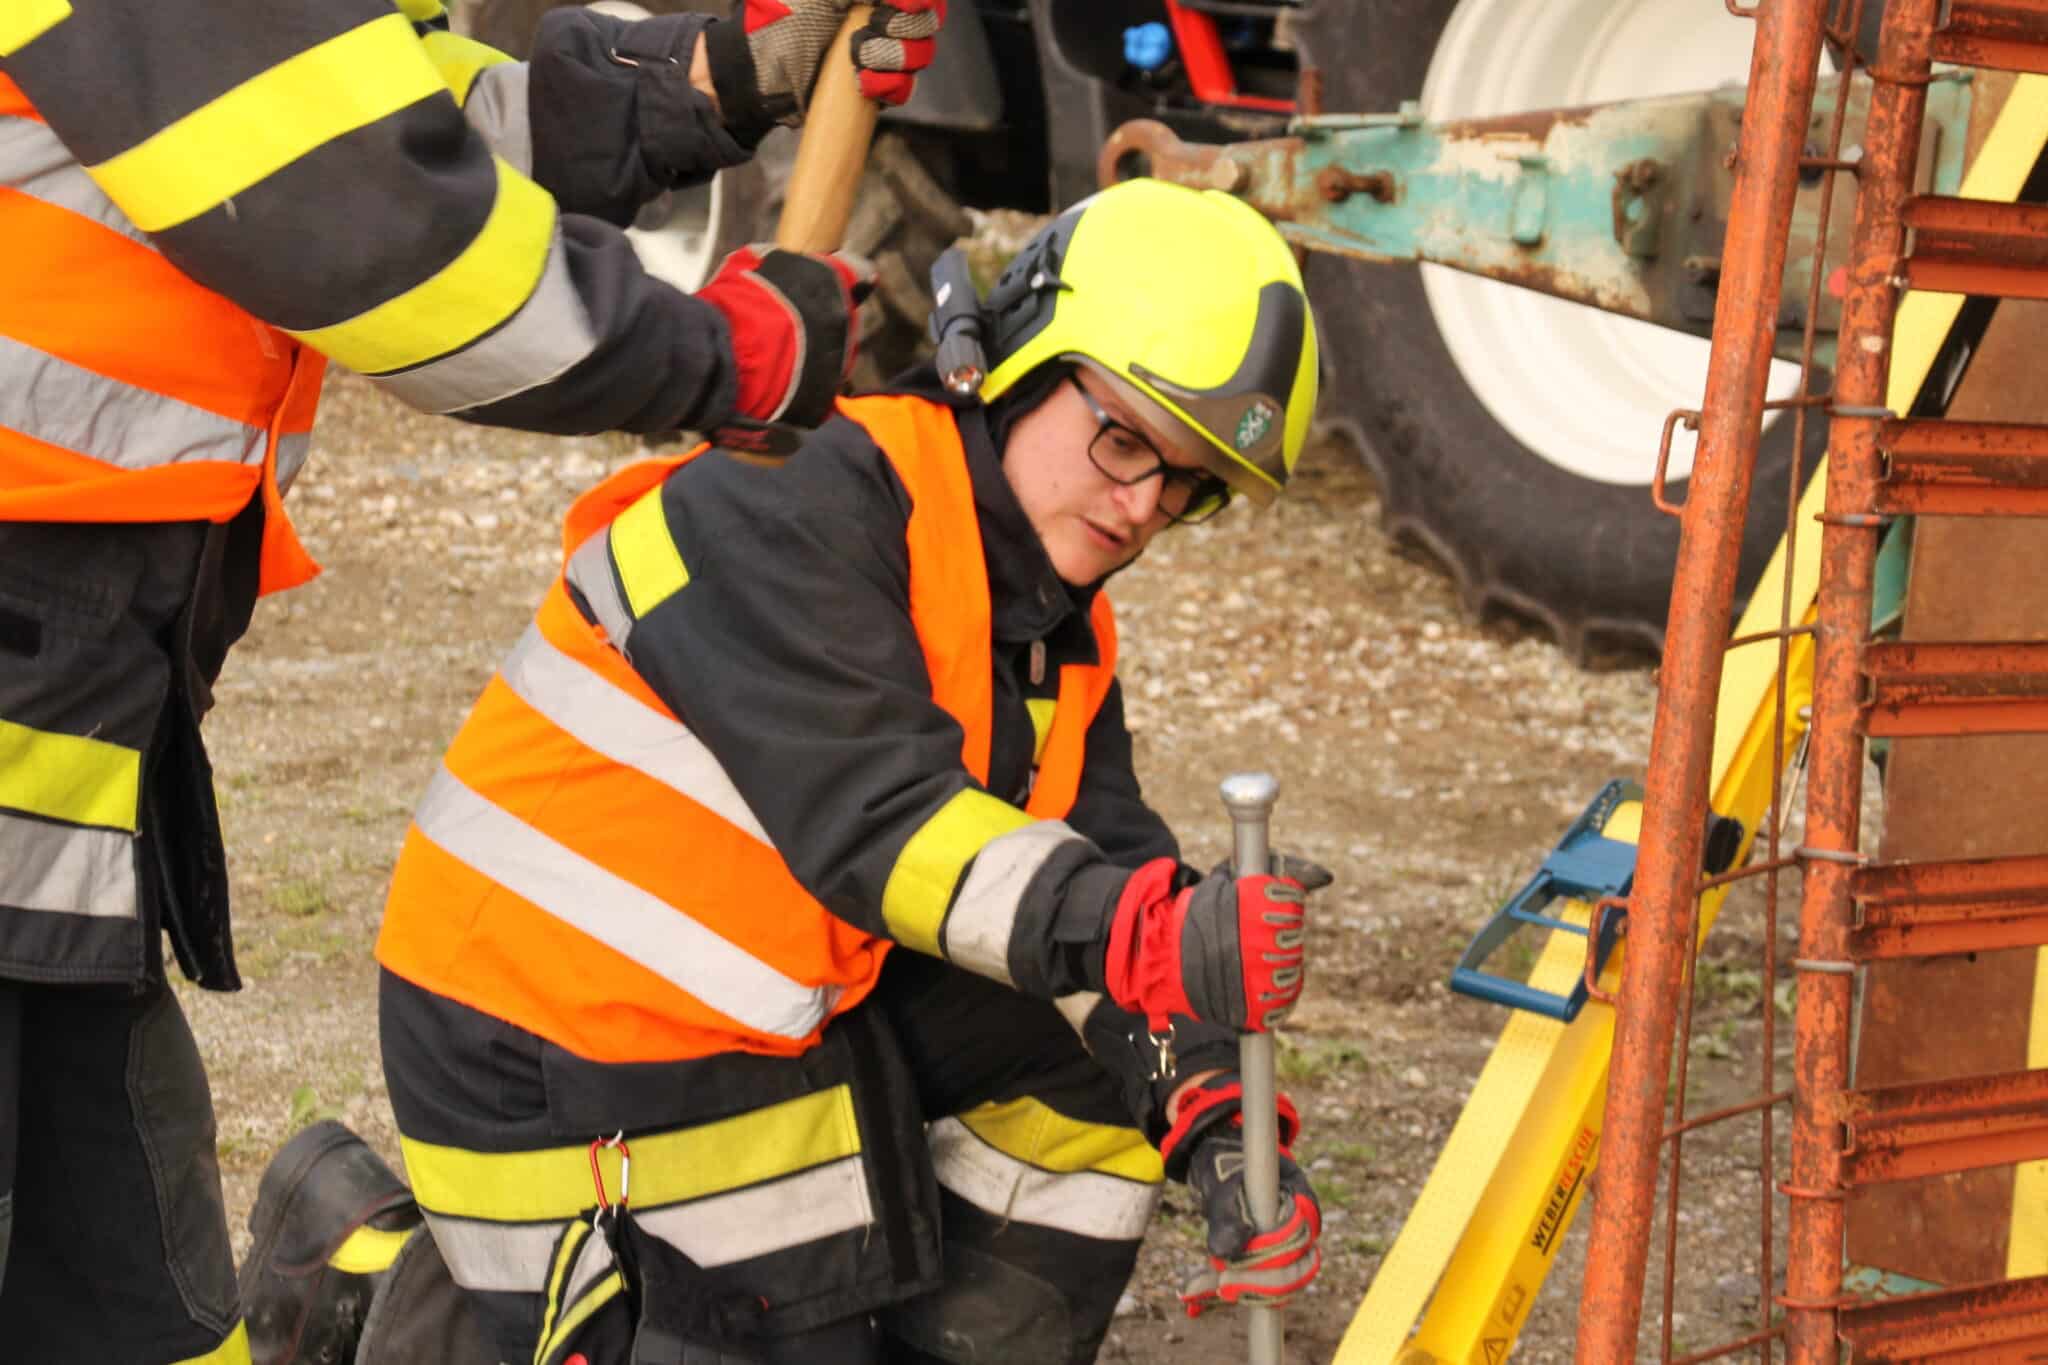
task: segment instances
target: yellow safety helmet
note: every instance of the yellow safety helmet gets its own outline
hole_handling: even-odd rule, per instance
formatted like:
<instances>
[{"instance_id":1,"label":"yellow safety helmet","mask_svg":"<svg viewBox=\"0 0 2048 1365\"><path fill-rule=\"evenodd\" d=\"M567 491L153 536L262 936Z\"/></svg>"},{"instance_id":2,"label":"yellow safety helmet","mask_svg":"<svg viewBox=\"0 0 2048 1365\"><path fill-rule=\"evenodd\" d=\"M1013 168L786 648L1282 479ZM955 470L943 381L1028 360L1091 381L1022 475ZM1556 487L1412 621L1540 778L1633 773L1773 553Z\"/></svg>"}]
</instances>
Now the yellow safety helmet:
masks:
<instances>
[{"instance_id":1,"label":"yellow safety helmet","mask_svg":"<svg viewBox=\"0 0 2048 1365\"><path fill-rule=\"evenodd\" d=\"M1259 506L1268 505L1286 484L1306 439L1318 390L1318 354L1314 324L1295 257L1271 222L1231 195L1138 178L1103 190L1061 213L1012 259L982 305L982 322L990 369L980 393L990 402L1044 362L1083 360L1132 385L1200 437L1210 471Z\"/></svg>"}]
</instances>

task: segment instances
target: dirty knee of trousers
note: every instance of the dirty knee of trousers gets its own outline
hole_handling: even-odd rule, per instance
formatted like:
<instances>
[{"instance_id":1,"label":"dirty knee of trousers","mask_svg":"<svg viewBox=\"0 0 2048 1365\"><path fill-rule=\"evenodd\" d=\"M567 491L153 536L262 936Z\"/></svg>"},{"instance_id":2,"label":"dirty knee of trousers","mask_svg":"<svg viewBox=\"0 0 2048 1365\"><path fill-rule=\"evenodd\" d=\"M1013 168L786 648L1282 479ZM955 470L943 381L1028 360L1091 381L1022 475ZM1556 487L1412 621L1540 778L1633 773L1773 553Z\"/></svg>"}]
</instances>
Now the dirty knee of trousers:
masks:
<instances>
[{"instance_id":1,"label":"dirty knee of trousers","mask_svg":"<svg viewBox=\"0 0 2048 1365\"><path fill-rule=\"evenodd\" d=\"M311 1125L293 1137L275 1156L262 1177L250 1224L254 1243L238 1279L254 1365L347 1365L352 1361L374 1295L387 1278L407 1236L421 1225L421 1216L406 1186L368 1146L341 1124L330 1120Z\"/></svg>"},{"instance_id":2,"label":"dirty knee of trousers","mask_svg":"<svg viewBox=\"0 0 2048 1365\"><path fill-rule=\"evenodd\" d=\"M940 1289L883 1310L880 1318L888 1336L942 1361L974 1365L1055 1365L1073 1358L1077 1348L1070 1308L1064 1294L1054 1285L1024 1269L968 1247L950 1245L945 1248L946 1281Z\"/></svg>"}]
</instances>

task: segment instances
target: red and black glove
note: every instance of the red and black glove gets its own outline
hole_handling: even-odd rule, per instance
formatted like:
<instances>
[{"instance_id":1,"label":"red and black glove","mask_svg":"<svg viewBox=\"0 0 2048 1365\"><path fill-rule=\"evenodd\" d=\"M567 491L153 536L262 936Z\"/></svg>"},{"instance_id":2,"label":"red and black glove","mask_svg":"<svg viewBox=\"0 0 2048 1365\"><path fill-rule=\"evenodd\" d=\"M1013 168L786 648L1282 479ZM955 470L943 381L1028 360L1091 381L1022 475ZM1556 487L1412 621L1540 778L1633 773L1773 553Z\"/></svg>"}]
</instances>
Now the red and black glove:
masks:
<instances>
[{"instance_id":1,"label":"red and black glove","mask_svg":"<svg viewBox=\"0 0 2048 1365\"><path fill-rule=\"evenodd\" d=\"M1195 1083L1182 1093L1172 1126L1160 1145L1169 1176L1185 1180L1201 1201L1208 1228L1209 1265L1182 1288L1179 1296L1191 1317L1218 1303L1282 1303L1310 1283L1320 1271L1320 1207L1308 1178L1292 1158L1291 1146L1300 1126L1297 1110L1285 1095L1279 1096L1279 1225L1263 1231L1254 1224L1247 1197L1242 1139L1241 1085L1235 1072L1221 1072Z\"/></svg>"},{"instance_id":2,"label":"red and black glove","mask_svg":"<svg viewBox=\"0 0 2048 1365\"><path fill-rule=\"evenodd\" d=\"M695 296L719 309L730 326L738 379L737 413L749 418L814 428L830 414L834 398L851 371L857 348L856 309L873 284L873 268L859 258L841 254L811 255L755 243L730 254Z\"/></svg>"},{"instance_id":3,"label":"red and black glove","mask_svg":"<svg viewBox=\"0 0 2048 1365\"><path fill-rule=\"evenodd\" d=\"M727 127L753 135L773 122L797 126L807 111L819 69L854 0L745 0L740 24L716 23L706 31L707 57ZM853 34L848 58L857 70L859 90L869 99L898 105L910 98L916 74L930 63L947 0L897 0L873 5L869 20Z\"/></svg>"},{"instance_id":4,"label":"red and black glove","mask_svg":"<svg viewBox=\"0 0 2048 1365\"><path fill-rule=\"evenodd\" d=\"M1303 984L1306 923L1303 887L1292 879L1269 876L1234 877L1214 874L1181 891L1173 889L1180 863L1160 857L1130 874L1113 912L1104 967L1104 989L1119 1006L1144 1016L1154 1032L1166 1032L1174 1013L1229 1027L1259 1032L1281 1019L1298 998Z\"/></svg>"}]
</instances>

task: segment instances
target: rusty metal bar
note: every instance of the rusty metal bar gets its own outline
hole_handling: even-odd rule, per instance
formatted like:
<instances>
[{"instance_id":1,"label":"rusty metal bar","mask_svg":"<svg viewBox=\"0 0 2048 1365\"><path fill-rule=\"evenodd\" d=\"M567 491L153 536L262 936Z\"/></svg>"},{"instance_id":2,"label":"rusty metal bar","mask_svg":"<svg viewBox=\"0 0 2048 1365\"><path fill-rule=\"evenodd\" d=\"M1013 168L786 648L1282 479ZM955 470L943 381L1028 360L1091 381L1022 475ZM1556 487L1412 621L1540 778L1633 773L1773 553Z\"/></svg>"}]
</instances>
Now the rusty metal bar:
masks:
<instances>
[{"instance_id":1,"label":"rusty metal bar","mask_svg":"<svg viewBox=\"0 0 2048 1365\"><path fill-rule=\"evenodd\" d=\"M2048 732L2048 642L1995 642L1938 644L1875 640L1862 647L1860 668L1864 679L1862 702L1864 732L1873 737L2031 733Z\"/></svg>"},{"instance_id":2,"label":"rusty metal bar","mask_svg":"<svg viewBox=\"0 0 2048 1365\"><path fill-rule=\"evenodd\" d=\"M2048 854L2039 856L1880 865L1858 869L1852 878L1852 897L1858 909L1858 922L1850 937L1851 950L1858 960L1922 956L2048 945Z\"/></svg>"},{"instance_id":3,"label":"rusty metal bar","mask_svg":"<svg viewBox=\"0 0 2048 1365\"><path fill-rule=\"evenodd\" d=\"M1698 452L1683 516L1632 903L1630 937L1610 1073L1601 1175L1596 1191L1577 1342L1578 1360L1616 1362L1633 1359L1640 1320L1679 987L1693 945L1686 936L1696 897L1712 751L1714 704L1719 689L1741 537L1775 332L1800 155L1814 98L1825 0L1765 0L1760 8L1722 262L1721 291L1752 306L1717 310Z\"/></svg>"},{"instance_id":4,"label":"rusty metal bar","mask_svg":"<svg viewBox=\"0 0 2048 1365\"><path fill-rule=\"evenodd\" d=\"M1832 1302L1841 1295L1844 1216L1842 1160L1834 1098L1848 1088L1853 974L1814 968L1846 962L1851 916L1852 859L1859 848L1863 738L1858 725L1862 647L1870 618L1877 539L1874 526L1848 524L1840 516L1823 524L1805 846L1828 856L1808 860L1801 920L1800 959L1808 965L1797 992L1787 1268L1788 1357L1796 1365L1832 1365L1838 1355ZM1925 83L1879 79L1872 94L1842 320L1826 504L1830 514L1867 513L1873 505L1881 468L1882 417L1844 414L1878 412L1885 401L1893 323L1899 297L1898 263L1904 253L1904 206L1910 197L1926 100ZM1877 71L1916 77L1929 73L1936 0L1893 0L1887 7Z\"/></svg>"},{"instance_id":5,"label":"rusty metal bar","mask_svg":"<svg viewBox=\"0 0 2048 1365\"><path fill-rule=\"evenodd\" d=\"M1933 53L1936 60L1964 65L2019 72L2048 72L2048 4L2040 0L1981 0L1971 3L1958 1L1951 8L1946 22L1935 35Z\"/></svg>"},{"instance_id":6,"label":"rusty metal bar","mask_svg":"<svg viewBox=\"0 0 2048 1365\"><path fill-rule=\"evenodd\" d=\"M2048 516L2048 428L2015 423L1955 422L1921 419L1889 422L1880 441L1888 462L1875 509L1881 513L1989 516Z\"/></svg>"},{"instance_id":7,"label":"rusty metal bar","mask_svg":"<svg viewBox=\"0 0 2048 1365\"><path fill-rule=\"evenodd\" d=\"M1905 224L1912 232L1910 252L1904 259L1905 276L1912 289L2012 298L2040 299L2048 294L2048 205L1976 201L1942 196L1921 196L1905 206Z\"/></svg>"},{"instance_id":8,"label":"rusty metal bar","mask_svg":"<svg viewBox=\"0 0 2048 1365\"><path fill-rule=\"evenodd\" d=\"M1918 1178L2048 1158L2048 1071L2022 1071L1843 1092L1828 1107L1842 1128L1842 1171L1851 1184L1864 1185Z\"/></svg>"},{"instance_id":9,"label":"rusty metal bar","mask_svg":"<svg viewBox=\"0 0 2048 1365\"><path fill-rule=\"evenodd\" d=\"M2048 1344L2048 1276L1959 1287L1850 1305L1841 1310L1841 1336L1852 1348L1856 1362L1903 1362L1936 1359L1984 1359L2038 1360Z\"/></svg>"},{"instance_id":10,"label":"rusty metal bar","mask_svg":"<svg viewBox=\"0 0 2048 1365\"><path fill-rule=\"evenodd\" d=\"M1785 1331L1784 1323L1780 1323L1771 1327L1699 1352L1674 1358L1670 1365L1702 1365L1706 1362L1723 1359L1749 1348L1756 1347L1765 1347L1764 1359L1768 1360L1768 1343L1783 1338Z\"/></svg>"}]
</instances>

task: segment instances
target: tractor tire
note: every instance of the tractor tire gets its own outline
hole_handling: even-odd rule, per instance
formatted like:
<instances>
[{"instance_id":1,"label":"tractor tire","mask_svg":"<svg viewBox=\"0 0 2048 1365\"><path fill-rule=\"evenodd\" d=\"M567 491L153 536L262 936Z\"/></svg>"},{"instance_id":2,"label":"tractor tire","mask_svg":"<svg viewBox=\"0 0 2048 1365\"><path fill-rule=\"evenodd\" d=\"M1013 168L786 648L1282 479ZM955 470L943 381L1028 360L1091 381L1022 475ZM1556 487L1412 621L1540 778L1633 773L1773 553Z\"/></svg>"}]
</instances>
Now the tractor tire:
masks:
<instances>
[{"instance_id":1,"label":"tractor tire","mask_svg":"<svg viewBox=\"0 0 2048 1365\"><path fill-rule=\"evenodd\" d=\"M1309 256L1306 277L1320 330L1325 374L1318 423L1356 450L1378 485L1385 528L1442 561L1472 613L1505 612L1537 622L1580 664L1595 650L1660 650L1679 535L1679 521L1657 511L1647 494L1660 434L1656 415L1640 431L1642 462L1626 482L1595 479L1516 437L1488 407L1448 346L1418 267L1363 263L1319 251ZM1312 0L1296 29L1303 65L1320 69L1328 112L1386 111L1422 96L1425 78L1459 0ZM1782 419L1762 435L1741 556L1740 591L1746 596L1783 532L1794 423ZM1523 334L1500 342L1563 364L1550 336ZM1810 471L1826 447L1825 422L1809 419L1803 468ZM1667 488L1673 501L1683 502L1687 482L1674 479ZM1424 109L1431 119L1485 111ZM1628 422L1628 441L1636 440L1638 419Z\"/></svg>"}]
</instances>

